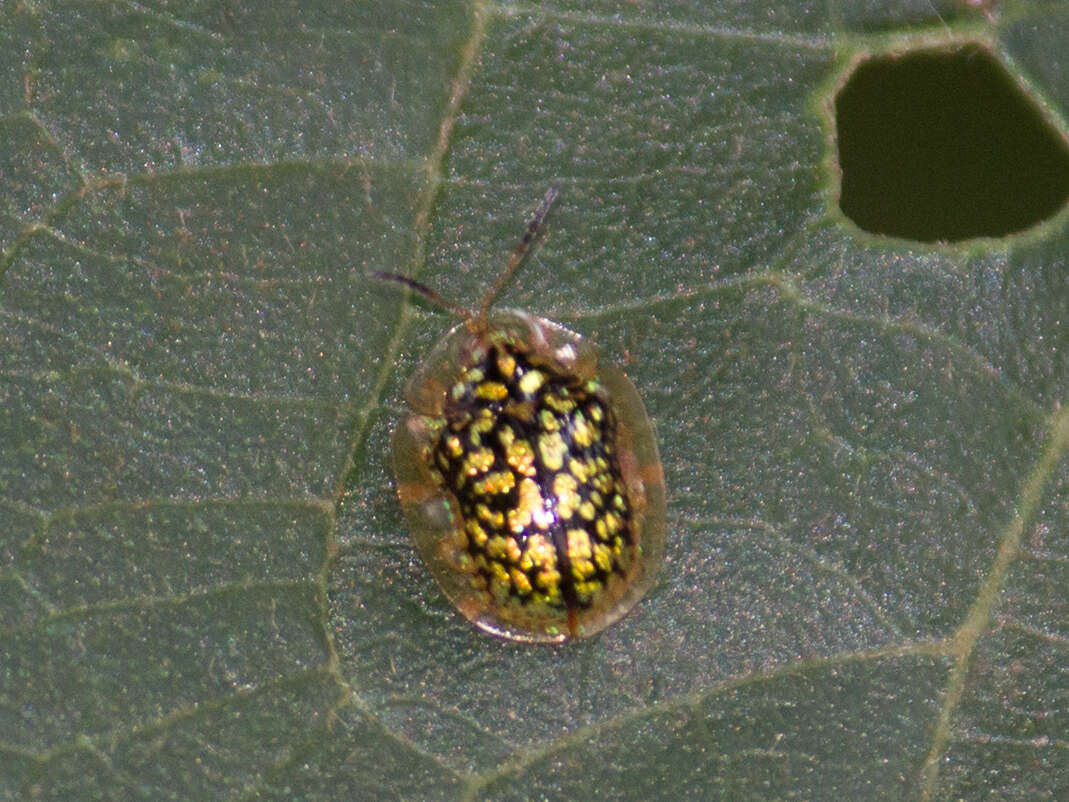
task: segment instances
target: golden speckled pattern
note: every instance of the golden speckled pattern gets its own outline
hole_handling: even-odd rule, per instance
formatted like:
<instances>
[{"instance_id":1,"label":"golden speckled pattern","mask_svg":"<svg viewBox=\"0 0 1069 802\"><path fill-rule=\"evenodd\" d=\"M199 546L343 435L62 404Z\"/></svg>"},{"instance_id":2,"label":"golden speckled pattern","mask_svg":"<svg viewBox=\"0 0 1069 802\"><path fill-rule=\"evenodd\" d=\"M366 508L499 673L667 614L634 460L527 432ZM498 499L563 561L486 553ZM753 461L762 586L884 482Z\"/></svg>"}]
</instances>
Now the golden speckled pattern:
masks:
<instances>
[{"instance_id":1,"label":"golden speckled pattern","mask_svg":"<svg viewBox=\"0 0 1069 802\"><path fill-rule=\"evenodd\" d=\"M457 546L469 556L472 570L499 606L554 611L567 616L569 610L588 609L612 577L626 577L635 555L631 511L615 454L615 425L598 381L549 373L513 343L491 345L483 362L466 369L449 392L440 431L432 452L432 478L454 494L464 526L456 528Z\"/></svg>"}]
</instances>

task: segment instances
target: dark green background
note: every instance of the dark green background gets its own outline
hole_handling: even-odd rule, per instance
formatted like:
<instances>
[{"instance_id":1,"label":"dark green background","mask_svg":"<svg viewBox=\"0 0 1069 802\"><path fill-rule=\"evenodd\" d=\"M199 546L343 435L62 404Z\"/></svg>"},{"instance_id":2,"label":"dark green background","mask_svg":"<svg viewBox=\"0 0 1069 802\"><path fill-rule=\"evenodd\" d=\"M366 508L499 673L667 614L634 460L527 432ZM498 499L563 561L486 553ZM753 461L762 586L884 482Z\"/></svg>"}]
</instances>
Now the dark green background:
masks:
<instances>
[{"instance_id":1,"label":"dark green background","mask_svg":"<svg viewBox=\"0 0 1069 802\"><path fill-rule=\"evenodd\" d=\"M543 7L460 3L1 3L0 91L0 796L54 798L546 798L1059 799L1069 788L1065 726L1069 625L1069 411L1069 229L1065 214L1023 237L937 248L864 236L837 215L829 111L840 72L863 54L972 36L990 45L1056 123L1069 109L1069 5L1017 2L1005 9L907 0L889 3L565 3ZM501 298L589 334L635 381L657 426L669 492L669 539L661 579L633 614L596 639L553 649L507 644L482 635L447 606L410 544L388 474L388 432L403 414L403 381L454 320L427 305L406 306L400 288L364 277L371 268L412 274L466 303L491 282L549 183L563 185L542 246Z\"/></svg>"}]
</instances>

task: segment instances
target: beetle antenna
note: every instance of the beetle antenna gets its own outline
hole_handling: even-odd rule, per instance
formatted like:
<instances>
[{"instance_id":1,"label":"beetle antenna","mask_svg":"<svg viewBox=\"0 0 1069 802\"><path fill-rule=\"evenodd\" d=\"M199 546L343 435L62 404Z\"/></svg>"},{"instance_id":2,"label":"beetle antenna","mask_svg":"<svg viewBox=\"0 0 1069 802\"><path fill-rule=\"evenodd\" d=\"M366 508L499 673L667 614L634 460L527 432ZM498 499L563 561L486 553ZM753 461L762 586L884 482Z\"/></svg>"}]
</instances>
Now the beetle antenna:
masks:
<instances>
[{"instance_id":1,"label":"beetle antenna","mask_svg":"<svg viewBox=\"0 0 1069 802\"><path fill-rule=\"evenodd\" d=\"M508 262L495 283L484 295L476 311L462 306L448 299L424 284L407 276L391 272L381 271L370 271L369 275L374 278L399 283L415 291L430 301L464 319L473 331L484 330L487 325L487 318L492 301L512 276L523 261L543 221L559 192L560 186L556 184L550 187L538 209L527 224L522 238L513 251Z\"/></svg>"},{"instance_id":2,"label":"beetle antenna","mask_svg":"<svg viewBox=\"0 0 1069 802\"><path fill-rule=\"evenodd\" d=\"M409 277L391 272L377 271L372 271L368 274L374 278L399 283L417 292L432 302L454 313L468 321L472 321L472 311L449 300L431 288Z\"/></svg>"},{"instance_id":3,"label":"beetle antenna","mask_svg":"<svg viewBox=\"0 0 1069 802\"><path fill-rule=\"evenodd\" d=\"M484 296L480 303L477 311L476 320L480 327L485 327L490 306L494 298L509 280L523 261L538 230L559 192L560 184L553 184L548 190L540 206L528 223L523 236L513 251L506 266L493 286Z\"/></svg>"}]
</instances>

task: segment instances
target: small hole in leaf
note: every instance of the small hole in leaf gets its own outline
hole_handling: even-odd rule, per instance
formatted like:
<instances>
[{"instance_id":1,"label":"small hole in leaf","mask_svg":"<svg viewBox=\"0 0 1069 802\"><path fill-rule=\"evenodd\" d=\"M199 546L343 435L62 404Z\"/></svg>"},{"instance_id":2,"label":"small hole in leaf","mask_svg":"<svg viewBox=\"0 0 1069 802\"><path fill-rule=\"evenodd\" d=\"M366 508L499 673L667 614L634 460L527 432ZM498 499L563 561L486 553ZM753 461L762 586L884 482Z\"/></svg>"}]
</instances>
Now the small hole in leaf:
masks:
<instances>
[{"instance_id":1,"label":"small hole in leaf","mask_svg":"<svg viewBox=\"0 0 1069 802\"><path fill-rule=\"evenodd\" d=\"M1069 153L1065 142L1041 115L1038 108L987 50L974 44L950 50L918 50L903 55L874 57L859 65L835 98L841 183L840 206L845 215L869 232L924 241L955 241L978 237L995 237L1025 230L1060 210L1069 195Z\"/></svg>"}]
</instances>

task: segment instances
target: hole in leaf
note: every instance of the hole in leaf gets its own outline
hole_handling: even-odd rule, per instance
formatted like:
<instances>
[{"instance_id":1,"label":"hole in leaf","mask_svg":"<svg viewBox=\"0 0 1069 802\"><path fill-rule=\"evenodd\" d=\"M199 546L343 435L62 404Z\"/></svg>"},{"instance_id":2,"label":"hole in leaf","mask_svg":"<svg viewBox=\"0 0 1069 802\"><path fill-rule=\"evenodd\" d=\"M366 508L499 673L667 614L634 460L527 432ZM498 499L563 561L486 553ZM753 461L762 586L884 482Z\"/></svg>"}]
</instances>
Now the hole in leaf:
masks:
<instances>
[{"instance_id":1,"label":"hole in leaf","mask_svg":"<svg viewBox=\"0 0 1069 802\"><path fill-rule=\"evenodd\" d=\"M837 95L836 110L841 186L840 207L859 227L874 233L926 241L956 241L976 237L995 237L1024 230L1055 213L1069 198L1069 149L1032 101L987 50L974 44L950 50L918 50L903 55L875 57L860 64Z\"/></svg>"}]
</instances>

